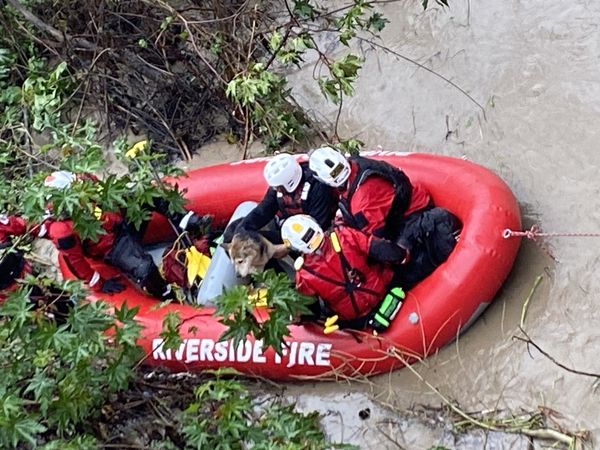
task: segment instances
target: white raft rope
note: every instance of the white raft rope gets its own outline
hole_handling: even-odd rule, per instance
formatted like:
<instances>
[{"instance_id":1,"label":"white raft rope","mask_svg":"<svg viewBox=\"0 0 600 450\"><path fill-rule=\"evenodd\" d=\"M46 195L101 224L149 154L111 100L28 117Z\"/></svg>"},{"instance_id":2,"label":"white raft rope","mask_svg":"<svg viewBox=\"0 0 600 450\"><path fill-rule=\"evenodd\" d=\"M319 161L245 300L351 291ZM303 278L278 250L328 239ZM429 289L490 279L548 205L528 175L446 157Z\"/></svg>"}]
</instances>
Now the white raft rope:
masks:
<instances>
[{"instance_id":1,"label":"white raft rope","mask_svg":"<svg viewBox=\"0 0 600 450\"><path fill-rule=\"evenodd\" d=\"M540 237L600 237L600 233L572 232L543 232L538 224L534 224L529 230L519 231L512 230L507 228L503 232L503 238L508 239L514 237L525 237L533 241L551 258L556 262L559 262L537 238Z\"/></svg>"}]
</instances>

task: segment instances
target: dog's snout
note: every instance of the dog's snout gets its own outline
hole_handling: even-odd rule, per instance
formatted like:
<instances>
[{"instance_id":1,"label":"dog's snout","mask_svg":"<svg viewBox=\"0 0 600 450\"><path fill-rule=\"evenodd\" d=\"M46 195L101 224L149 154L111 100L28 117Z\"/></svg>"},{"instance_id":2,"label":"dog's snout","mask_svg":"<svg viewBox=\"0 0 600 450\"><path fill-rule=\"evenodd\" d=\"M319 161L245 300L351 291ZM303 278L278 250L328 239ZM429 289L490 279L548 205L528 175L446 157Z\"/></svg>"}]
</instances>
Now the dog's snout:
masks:
<instances>
[{"instance_id":1,"label":"dog's snout","mask_svg":"<svg viewBox=\"0 0 600 450\"><path fill-rule=\"evenodd\" d=\"M235 264L235 271L237 278L245 284L249 283L251 280L251 275L262 272L261 271L265 269L262 267L256 267L249 263L243 264Z\"/></svg>"},{"instance_id":2,"label":"dog's snout","mask_svg":"<svg viewBox=\"0 0 600 450\"><path fill-rule=\"evenodd\" d=\"M252 268L249 263L245 262L242 264L237 264L235 268L236 269L236 273L239 278L245 278L249 276L252 272Z\"/></svg>"}]
</instances>

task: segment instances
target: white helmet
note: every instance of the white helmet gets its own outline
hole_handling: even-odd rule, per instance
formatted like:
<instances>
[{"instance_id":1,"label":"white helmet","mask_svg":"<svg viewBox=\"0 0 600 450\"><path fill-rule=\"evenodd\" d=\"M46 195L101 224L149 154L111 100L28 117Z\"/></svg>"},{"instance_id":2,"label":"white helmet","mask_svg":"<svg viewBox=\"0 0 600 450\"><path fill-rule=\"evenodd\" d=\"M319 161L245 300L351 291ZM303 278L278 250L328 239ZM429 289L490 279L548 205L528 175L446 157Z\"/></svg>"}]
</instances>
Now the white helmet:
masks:
<instances>
[{"instance_id":1,"label":"white helmet","mask_svg":"<svg viewBox=\"0 0 600 450\"><path fill-rule=\"evenodd\" d=\"M282 225L281 232L282 239L285 244L300 252L307 253L314 253L320 246L324 238L324 233L322 229L316 221L311 216L303 214L297 214L286 219Z\"/></svg>"},{"instance_id":2,"label":"white helmet","mask_svg":"<svg viewBox=\"0 0 600 450\"><path fill-rule=\"evenodd\" d=\"M264 169L264 176L268 184L273 188L282 187L288 192L291 193L295 191L299 184L302 178L302 168L295 158L289 154L279 154L269 160Z\"/></svg>"},{"instance_id":3,"label":"white helmet","mask_svg":"<svg viewBox=\"0 0 600 450\"><path fill-rule=\"evenodd\" d=\"M44 182L44 186L59 189L63 189L68 188L71 184L76 178L75 174L69 171L62 170L53 172L45 178Z\"/></svg>"},{"instance_id":4,"label":"white helmet","mask_svg":"<svg viewBox=\"0 0 600 450\"><path fill-rule=\"evenodd\" d=\"M309 168L315 173L316 177L326 184L333 187L339 187L345 183L348 179L350 174L350 164L344 156L336 150L330 147L323 147L315 150L309 155Z\"/></svg>"}]
</instances>

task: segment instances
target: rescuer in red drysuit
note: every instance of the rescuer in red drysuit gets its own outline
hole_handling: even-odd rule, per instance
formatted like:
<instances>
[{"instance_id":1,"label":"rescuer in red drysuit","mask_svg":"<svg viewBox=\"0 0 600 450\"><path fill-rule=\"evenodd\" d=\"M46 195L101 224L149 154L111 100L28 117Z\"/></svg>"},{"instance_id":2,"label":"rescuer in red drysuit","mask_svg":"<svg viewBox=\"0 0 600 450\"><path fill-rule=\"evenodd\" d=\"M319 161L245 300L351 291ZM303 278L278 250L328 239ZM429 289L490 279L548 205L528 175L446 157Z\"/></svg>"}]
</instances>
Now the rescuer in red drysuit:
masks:
<instances>
[{"instance_id":1,"label":"rescuer in red drysuit","mask_svg":"<svg viewBox=\"0 0 600 450\"><path fill-rule=\"evenodd\" d=\"M338 324L340 327L363 328L384 296L395 291L395 287L409 289L434 271L450 254L456 243L459 224L453 215L441 208L431 208L412 216L415 223L409 228L417 232L408 242L394 243L344 225L334 224L331 230L325 233L310 216L302 215L291 216L282 226L282 240L305 255L296 261L296 287L300 293L319 297L341 320Z\"/></svg>"},{"instance_id":2,"label":"rescuer in red drysuit","mask_svg":"<svg viewBox=\"0 0 600 450\"><path fill-rule=\"evenodd\" d=\"M298 162L295 157L289 154L279 154L270 159L265 166L263 172L264 177L269 187L260 203L245 217L229 225L224 235L224 242L230 242L234 233L244 230L257 233L260 229L262 235L275 244L281 244L280 231L281 223L290 216L297 214L308 214L316 220L323 229L329 228L335 215L338 199L337 193L335 189L315 178L314 174L308 167L308 162Z\"/></svg>"},{"instance_id":3,"label":"rescuer in red drysuit","mask_svg":"<svg viewBox=\"0 0 600 450\"><path fill-rule=\"evenodd\" d=\"M296 261L296 289L303 294L319 297L333 313L337 314L341 320L337 323L346 327L359 329L364 327L371 313L388 291L395 274L391 264L404 264L409 252L395 244L344 225L334 225L330 231L324 232L309 215L295 215L286 220L282 226L282 239L294 249L305 254Z\"/></svg>"},{"instance_id":4,"label":"rescuer in red drysuit","mask_svg":"<svg viewBox=\"0 0 600 450\"><path fill-rule=\"evenodd\" d=\"M342 221L348 226L376 236L392 240L397 238L405 219L413 213L432 207L430 195L420 184L411 182L404 172L386 162L358 156L346 157L332 147L323 147L313 151L309 157L309 167L322 182L338 189L340 194L339 211Z\"/></svg>"},{"instance_id":5,"label":"rescuer in red drysuit","mask_svg":"<svg viewBox=\"0 0 600 450\"><path fill-rule=\"evenodd\" d=\"M9 294L19 287L17 280L32 272L31 266L24 256L22 251L17 248L11 238L15 236L22 236L28 234L33 237L37 236L40 227L35 226L28 229L28 225L22 217L14 215L8 216L0 213L0 303L5 301ZM65 322L73 303L71 297L64 294L64 290L58 289L51 285L40 286L36 285L27 285L27 299L37 307L42 307L45 314L60 324Z\"/></svg>"},{"instance_id":6,"label":"rescuer in red drysuit","mask_svg":"<svg viewBox=\"0 0 600 450\"><path fill-rule=\"evenodd\" d=\"M90 239L81 240L74 230L72 220L49 218L42 223L38 237L45 237L53 242L69 268L78 278L86 282L94 291L110 294L120 292L126 287L117 277L105 278L91 267L85 257L101 258L110 264L118 268L152 296L163 300L173 298L173 294L170 287L159 272L151 257L142 247L141 240L145 230L145 224L137 231L133 225L126 222L119 212L102 212L100 218L104 233L99 235L96 242ZM181 231L199 229L210 224L210 216L199 216L191 211L186 214L169 215L171 219L176 221ZM46 177L45 186L60 189L67 189L75 180L91 177L95 179L93 175L86 174L78 176L66 171L57 171ZM167 206L160 203L154 207L162 214L167 215Z\"/></svg>"}]
</instances>

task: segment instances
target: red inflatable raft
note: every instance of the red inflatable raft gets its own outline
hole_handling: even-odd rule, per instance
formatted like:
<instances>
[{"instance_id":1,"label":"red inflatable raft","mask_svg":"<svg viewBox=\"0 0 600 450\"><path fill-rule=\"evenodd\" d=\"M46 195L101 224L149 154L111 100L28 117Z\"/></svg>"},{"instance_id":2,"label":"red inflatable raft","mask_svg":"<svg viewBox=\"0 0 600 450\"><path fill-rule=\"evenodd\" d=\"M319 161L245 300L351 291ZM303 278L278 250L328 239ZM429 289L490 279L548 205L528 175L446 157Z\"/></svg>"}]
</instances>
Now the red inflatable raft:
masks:
<instances>
[{"instance_id":1,"label":"red inflatable raft","mask_svg":"<svg viewBox=\"0 0 600 450\"><path fill-rule=\"evenodd\" d=\"M403 169L412 180L418 180L429 190L436 205L447 208L461 219L464 226L458 244L447 261L430 276L407 293L407 298L388 331L376 337L367 332L339 331L325 336L320 325L310 323L291 327L286 352L282 357L251 338L237 346L228 341L217 341L225 329L212 314L214 309L172 304L157 308L157 301L130 286L122 293L103 296L104 300L118 308L126 301L129 307L140 306L137 319L144 329L139 344L147 351L146 363L179 371L197 371L227 366L249 375L258 375L274 379L321 379L382 373L432 354L455 338L473 322L492 300L506 278L513 264L520 242L518 238L504 239L503 232L506 228L517 229L521 228L519 208L515 198L505 183L492 172L469 161L439 155L374 151L363 155L384 160ZM267 187L261 174L267 157L192 170L187 178L178 181L181 188L187 189L188 207L200 213L214 215L217 224L225 224L239 203L246 200L260 201ZM182 322L180 332L184 343L176 351L163 348L160 334L164 315L171 310L179 312ZM99 261L93 261L93 265L102 273L109 275L116 270ZM155 223L154 232L164 230L164 238L169 230L165 223ZM60 261L61 270L66 277L73 278L64 261ZM266 310L257 310L256 315L265 317Z\"/></svg>"}]
</instances>

